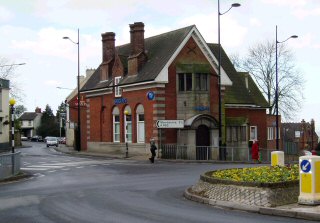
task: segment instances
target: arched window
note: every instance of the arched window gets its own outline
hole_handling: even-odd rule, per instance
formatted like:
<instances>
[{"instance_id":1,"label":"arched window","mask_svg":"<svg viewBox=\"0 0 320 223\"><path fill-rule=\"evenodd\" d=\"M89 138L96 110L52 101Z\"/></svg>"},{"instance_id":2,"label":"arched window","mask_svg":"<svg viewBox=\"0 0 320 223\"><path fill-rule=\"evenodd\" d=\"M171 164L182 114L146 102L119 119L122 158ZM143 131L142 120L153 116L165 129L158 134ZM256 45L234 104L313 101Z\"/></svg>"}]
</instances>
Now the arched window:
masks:
<instances>
[{"instance_id":1,"label":"arched window","mask_svg":"<svg viewBox=\"0 0 320 223\"><path fill-rule=\"evenodd\" d=\"M118 107L114 107L112 112L113 116L113 142L120 142L120 113Z\"/></svg>"},{"instance_id":2,"label":"arched window","mask_svg":"<svg viewBox=\"0 0 320 223\"><path fill-rule=\"evenodd\" d=\"M137 142L140 143L144 143L145 141L145 126L144 119L145 121L144 114L144 109L143 105L139 104L136 110L137 119L136 117L137 123Z\"/></svg>"},{"instance_id":3,"label":"arched window","mask_svg":"<svg viewBox=\"0 0 320 223\"><path fill-rule=\"evenodd\" d=\"M130 106L127 105L124 110L124 117L125 123L124 121L125 137L125 142L132 142L132 115Z\"/></svg>"}]
</instances>

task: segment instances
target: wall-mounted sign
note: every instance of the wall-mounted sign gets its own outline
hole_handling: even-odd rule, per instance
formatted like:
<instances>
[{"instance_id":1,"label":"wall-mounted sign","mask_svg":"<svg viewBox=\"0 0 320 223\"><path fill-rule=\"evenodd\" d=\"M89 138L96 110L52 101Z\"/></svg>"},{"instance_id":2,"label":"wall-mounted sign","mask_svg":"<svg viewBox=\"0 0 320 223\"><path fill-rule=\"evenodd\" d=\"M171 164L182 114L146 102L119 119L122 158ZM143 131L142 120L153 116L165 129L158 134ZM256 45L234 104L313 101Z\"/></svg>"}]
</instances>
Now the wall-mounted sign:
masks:
<instances>
[{"instance_id":1,"label":"wall-mounted sign","mask_svg":"<svg viewBox=\"0 0 320 223\"><path fill-rule=\"evenodd\" d=\"M194 110L199 111L210 111L210 107L208 106L196 106L195 105Z\"/></svg>"},{"instance_id":2,"label":"wall-mounted sign","mask_svg":"<svg viewBox=\"0 0 320 223\"><path fill-rule=\"evenodd\" d=\"M149 100L154 100L155 98L155 93L153 91L149 91L147 94L148 101Z\"/></svg>"},{"instance_id":3,"label":"wall-mounted sign","mask_svg":"<svg viewBox=\"0 0 320 223\"><path fill-rule=\"evenodd\" d=\"M184 120L158 120L156 123L157 128L184 128Z\"/></svg>"},{"instance_id":4,"label":"wall-mounted sign","mask_svg":"<svg viewBox=\"0 0 320 223\"><path fill-rule=\"evenodd\" d=\"M87 104L83 96L81 96L80 101L80 106L85 107ZM78 106L78 100L79 102L78 98L79 97L77 97L74 104L76 106Z\"/></svg>"},{"instance_id":5,"label":"wall-mounted sign","mask_svg":"<svg viewBox=\"0 0 320 223\"><path fill-rule=\"evenodd\" d=\"M115 100L114 98L114 103L115 105L122 104L126 104L127 103L127 99L125 98L116 98Z\"/></svg>"},{"instance_id":6,"label":"wall-mounted sign","mask_svg":"<svg viewBox=\"0 0 320 223\"><path fill-rule=\"evenodd\" d=\"M301 131L295 131L295 138L300 138L301 133L299 132Z\"/></svg>"}]
</instances>

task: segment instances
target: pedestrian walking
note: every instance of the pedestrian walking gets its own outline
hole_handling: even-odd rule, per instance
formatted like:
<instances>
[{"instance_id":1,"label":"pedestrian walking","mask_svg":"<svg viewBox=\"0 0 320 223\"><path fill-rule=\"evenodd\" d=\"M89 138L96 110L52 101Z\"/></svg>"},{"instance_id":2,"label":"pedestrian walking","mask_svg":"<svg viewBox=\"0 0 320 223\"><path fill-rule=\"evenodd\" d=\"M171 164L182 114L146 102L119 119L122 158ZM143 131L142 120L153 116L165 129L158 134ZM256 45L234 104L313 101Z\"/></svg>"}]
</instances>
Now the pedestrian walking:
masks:
<instances>
[{"instance_id":1,"label":"pedestrian walking","mask_svg":"<svg viewBox=\"0 0 320 223\"><path fill-rule=\"evenodd\" d=\"M252 159L254 162L255 163L260 163L259 158L259 146L258 141L254 140L253 142L252 149Z\"/></svg>"},{"instance_id":2,"label":"pedestrian walking","mask_svg":"<svg viewBox=\"0 0 320 223\"><path fill-rule=\"evenodd\" d=\"M151 157L149 159L151 163L154 163L154 159L156 155L156 153L157 147L156 147L154 138L151 138L150 141L150 147Z\"/></svg>"}]
</instances>

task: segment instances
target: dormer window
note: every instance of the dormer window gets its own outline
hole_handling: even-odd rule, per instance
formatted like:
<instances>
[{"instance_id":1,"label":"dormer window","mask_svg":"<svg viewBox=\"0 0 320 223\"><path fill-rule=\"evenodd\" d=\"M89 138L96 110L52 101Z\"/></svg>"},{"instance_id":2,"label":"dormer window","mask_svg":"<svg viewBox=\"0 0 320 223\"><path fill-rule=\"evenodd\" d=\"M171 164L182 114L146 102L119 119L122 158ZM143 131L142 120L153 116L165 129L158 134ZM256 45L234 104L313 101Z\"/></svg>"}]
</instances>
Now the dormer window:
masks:
<instances>
[{"instance_id":1,"label":"dormer window","mask_svg":"<svg viewBox=\"0 0 320 223\"><path fill-rule=\"evenodd\" d=\"M116 86L119 84L119 83L121 79L121 76L117 76L119 77L115 77L114 81L115 89L115 97L121 97L121 87Z\"/></svg>"}]
</instances>

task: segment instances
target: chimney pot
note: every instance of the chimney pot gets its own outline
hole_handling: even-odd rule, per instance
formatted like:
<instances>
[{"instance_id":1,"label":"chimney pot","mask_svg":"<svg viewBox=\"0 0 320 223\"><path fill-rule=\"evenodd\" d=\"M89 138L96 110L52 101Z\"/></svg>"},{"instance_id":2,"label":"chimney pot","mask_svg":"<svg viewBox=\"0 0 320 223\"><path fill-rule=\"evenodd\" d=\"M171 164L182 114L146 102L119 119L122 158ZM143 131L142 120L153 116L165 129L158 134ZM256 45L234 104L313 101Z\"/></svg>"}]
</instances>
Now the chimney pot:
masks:
<instances>
[{"instance_id":1,"label":"chimney pot","mask_svg":"<svg viewBox=\"0 0 320 223\"><path fill-rule=\"evenodd\" d=\"M136 55L144 51L145 46L144 45L144 23L142 22L135 22L134 24L130 24L130 30L131 48L131 55Z\"/></svg>"},{"instance_id":2,"label":"chimney pot","mask_svg":"<svg viewBox=\"0 0 320 223\"><path fill-rule=\"evenodd\" d=\"M113 32L107 32L102 34L101 33L102 39L102 43L103 47L102 52L102 62L107 62L112 59L114 58L115 54L115 33Z\"/></svg>"}]
</instances>

